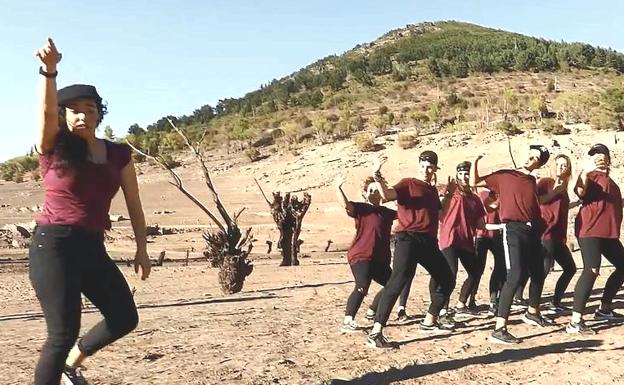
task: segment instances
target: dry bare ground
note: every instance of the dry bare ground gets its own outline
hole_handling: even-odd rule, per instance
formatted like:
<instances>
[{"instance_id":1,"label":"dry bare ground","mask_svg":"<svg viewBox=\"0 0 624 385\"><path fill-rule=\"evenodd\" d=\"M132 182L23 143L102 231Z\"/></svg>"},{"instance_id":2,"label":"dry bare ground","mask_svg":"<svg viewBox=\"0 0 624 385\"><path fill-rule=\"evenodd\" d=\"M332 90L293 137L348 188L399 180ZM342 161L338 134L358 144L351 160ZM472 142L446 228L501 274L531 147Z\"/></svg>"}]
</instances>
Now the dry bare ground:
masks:
<instances>
[{"instance_id":1,"label":"dry bare ground","mask_svg":"<svg viewBox=\"0 0 624 385\"><path fill-rule=\"evenodd\" d=\"M563 329L568 317L557 318L557 327L538 329L522 324L517 314L512 316L510 329L526 340L521 345L506 348L486 342L493 320L485 318L469 319L451 335L429 335L418 333L418 321L400 326L391 323L387 336L401 343L398 351L374 351L365 346L365 333L345 336L338 331L347 297L352 288L352 278L343 254L353 234L353 222L334 204L333 177L341 172L349 179L348 194L358 200L359 180L368 173L370 161L376 155L356 153L350 140L300 151L301 156L285 155L250 164L232 156L215 154L212 165L218 170L214 181L230 211L246 205L240 224L253 226L257 242L254 251L255 269L239 295L222 296L217 283L217 272L202 261L183 263L188 248L191 258L200 256L203 247L200 230L210 226L208 220L168 184L166 173L143 165L140 179L142 196L149 223L190 230L184 233L153 237L149 246L153 259L163 249L173 261L166 261L164 266L155 268L149 280L141 283L124 263L119 265L132 287L136 288L135 298L140 308L141 323L135 332L87 360L85 374L93 384L431 384L452 382L470 384L539 384L556 382L566 384L601 384L624 383L621 350L624 346L624 325L598 323L599 334L587 337L568 336ZM28 280L24 250L2 250L0 257L0 384L30 383L37 355L45 337L45 324ZM398 150L391 136L377 139L390 159L385 172L391 182L410 173L418 153L426 148L436 149L440 155L442 182L460 160L472 159L487 149L483 165L486 169L510 165L506 138L497 132L451 133L422 138L421 145L409 150ZM298 190L311 192L313 204L304 222L301 266L278 269L279 257L274 253L267 256L265 240L277 241L277 231L253 180L254 175L268 190ZM0 225L30 221L33 214L19 208L41 204L41 190L31 182L19 185L8 183L0 186ZM574 136L556 137L562 151L577 156L591 143L602 142L610 146L615 156L614 179L624 183L620 143L614 144L614 134L574 128ZM116 260L132 257L129 222L115 223L108 249ZM428 275L419 269L407 309L416 315L424 313L428 299ZM526 144L540 142L551 146L553 138L536 131L511 140L518 161ZM208 201L199 170L191 164L179 170L193 191ZM591 298L592 311L596 305L610 267L604 266ZM83 315L83 331L101 318L89 307ZM545 297L551 295L559 270L547 278ZM123 199L116 198L111 212L124 214ZM482 282L479 300L485 303L487 286ZM357 321L368 327L362 309ZM323 251L330 239L334 241L328 253ZM176 211L169 214L154 214L163 210ZM490 259L485 275L492 269ZM574 253L580 266L580 253Z\"/></svg>"}]
</instances>

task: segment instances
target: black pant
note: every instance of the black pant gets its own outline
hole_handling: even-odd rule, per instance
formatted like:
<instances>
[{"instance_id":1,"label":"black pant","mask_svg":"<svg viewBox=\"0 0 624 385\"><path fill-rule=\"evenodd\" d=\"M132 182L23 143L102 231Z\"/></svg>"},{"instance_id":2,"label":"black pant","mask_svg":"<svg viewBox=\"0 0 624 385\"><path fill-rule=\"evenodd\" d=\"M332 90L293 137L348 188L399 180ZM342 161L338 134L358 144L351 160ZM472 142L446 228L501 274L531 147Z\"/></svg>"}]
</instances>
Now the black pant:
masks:
<instances>
[{"instance_id":1,"label":"black pant","mask_svg":"<svg viewBox=\"0 0 624 385\"><path fill-rule=\"evenodd\" d=\"M397 236L391 276L383 291L377 310L375 321L385 326L393 307L405 285L414 275L419 262L439 284L437 288L430 292L431 298L431 304L428 312L437 316L447 300L455 285L455 280L449 266L439 249L435 238L427 234L410 232L400 232Z\"/></svg>"},{"instance_id":2,"label":"black pant","mask_svg":"<svg viewBox=\"0 0 624 385\"><path fill-rule=\"evenodd\" d=\"M459 301L465 304L469 296L473 291L475 283L478 282L477 278L482 272L479 262L473 252L463 249L455 247L449 247L442 250L441 251L450 268L454 278L456 280L459 262L463 265L468 275L461 288L459 297ZM436 290L439 284L432 275L430 282L430 291ZM449 305L447 300L445 307Z\"/></svg>"},{"instance_id":3,"label":"black pant","mask_svg":"<svg viewBox=\"0 0 624 385\"><path fill-rule=\"evenodd\" d=\"M615 270L609 277L606 282L602 298L602 303L607 304L611 304L613 299L624 282L624 248L619 239L593 238L580 238L578 239L583 261L583 271L576 284L574 296L574 300L573 311L583 313L599 271L601 264L601 255L604 255L607 260L613 264ZM592 272L593 268L597 272Z\"/></svg>"},{"instance_id":4,"label":"black pant","mask_svg":"<svg viewBox=\"0 0 624 385\"><path fill-rule=\"evenodd\" d=\"M81 307L81 292L100 310L105 318L83 336L77 344L83 354L90 355L133 330L138 322L138 316L133 297L122 274L107 254L103 241L103 234L87 232L71 226L53 225L38 225L35 230L29 252L30 280L41 305L46 322L48 336L42 349L35 373L35 385L58 385L67 356L77 339L80 331Z\"/></svg>"},{"instance_id":5,"label":"black pant","mask_svg":"<svg viewBox=\"0 0 624 385\"><path fill-rule=\"evenodd\" d=\"M367 294L372 280L385 287L391 275L392 271L388 263L381 263L375 260L368 261L364 260L351 265L351 269L355 280L355 287L348 299L346 309L346 316L355 317L362 303L364 298ZM383 290L382 288L374 298L370 308L376 310Z\"/></svg>"},{"instance_id":6,"label":"black pant","mask_svg":"<svg viewBox=\"0 0 624 385\"><path fill-rule=\"evenodd\" d=\"M492 238L481 237L476 239L475 245L477 260L481 262L484 270L488 251L492 253L494 260L494 266L490 277L489 284L490 304L497 304L499 296L506 279L506 274L505 255L503 247L503 240L502 235L497 235ZM475 296L478 289L479 282L477 282L473 290L473 297Z\"/></svg>"},{"instance_id":7,"label":"black pant","mask_svg":"<svg viewBox=\"0 0 624 385\"><path fill-rule=\"evenodd\" d=\"M544 257L544 273L546 277L553 268L555 260L561 266L563 271L556 283L552 304L559 305L571 280L576 272L576 265L569 249L565 243L553 240L542 240L542 245ZM520 285L516 291L515 298L519 299L523 298L524 289L528 281L528 274L526 274L521 281Z\"/></svg>"},{"instance_id":8,"label":"black pant","mask_svg":"<svg viewBox=\"0 0 624 385\"><path fill-rule=\"evenodd\" d=\"M539 234L535 227L522 222L507 222L503 230L503 244L505 252L505 260L507 272L507 277L500 294L498 311L497 316L505 318L508 317L514 295L523 277L527 274L530 276L531 280L529 291L529 306L537 308L540 303L545 277L543 265L544 258L541 244Z\"/></svg>"}]
</instances>

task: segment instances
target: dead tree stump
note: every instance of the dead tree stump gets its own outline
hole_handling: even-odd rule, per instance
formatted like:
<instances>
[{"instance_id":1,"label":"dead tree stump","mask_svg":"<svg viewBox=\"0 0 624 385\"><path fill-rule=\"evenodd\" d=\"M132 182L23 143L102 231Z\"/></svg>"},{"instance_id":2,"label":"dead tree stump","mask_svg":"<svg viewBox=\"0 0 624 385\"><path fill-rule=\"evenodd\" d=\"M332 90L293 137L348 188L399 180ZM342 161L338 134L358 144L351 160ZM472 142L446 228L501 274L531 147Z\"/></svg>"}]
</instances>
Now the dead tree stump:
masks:
<instances>
[{"instance_id":1,"label":"dead tree stump","mask_svg":"<svg viewBox=\"0 0 624 385\"><path fill-rule=\"evenodd\" d=\"M174 186L203 211L214 223L218 227L215 231L202 234L207 244L207 249L204 253L213 267L219 268L219 281L222 291L227 294L237 293L242 290L245 278L253 271L253 266L248 258L253 246L253 240L250 227L243 233L239 228L238 219L245 207L231 215L225 208L214 186L201 145L207 133L207 128L198 142L192 143L188 136L168 119L171 126L183 139L186 145L193 153L198 161L202 171L204 180L221 220L204 204L195 197L184 185L182 180L169 163L161 156L152 156L143 152L128 142L128 145L140 154L155 161L162 167L168 171L173 180L170 184Z\"/></svg>"},{"instance_id":2,"label":"dead tree stump","mask_svg":"<svg viewBox=\"0 0 624 385\"><path fill-rule=\"evenodd\" d=\"M311 202L311 196L305 192L302 201L296 196L287 193L283 196L278 192L273 192L273 202L269 204L271 213L280 233L280 238L277 244L281 250L282 258L281 266L295 266L299 265L298 255L300 248L300 242L299 238L304 217L307 212Z\"/></svg>"}]
</instances>

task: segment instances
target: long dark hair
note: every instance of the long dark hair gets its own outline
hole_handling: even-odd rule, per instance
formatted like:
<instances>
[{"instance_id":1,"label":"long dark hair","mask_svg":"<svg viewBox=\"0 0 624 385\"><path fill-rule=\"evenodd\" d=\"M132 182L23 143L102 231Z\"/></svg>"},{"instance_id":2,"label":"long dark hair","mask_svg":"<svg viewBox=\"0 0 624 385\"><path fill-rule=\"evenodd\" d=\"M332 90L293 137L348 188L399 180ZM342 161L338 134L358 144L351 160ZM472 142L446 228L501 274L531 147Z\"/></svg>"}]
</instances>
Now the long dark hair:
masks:
<instances>
[{"instance_id":1,"label":"long dark hair","mask_svg":"<svg viewBox=\"0 0 624 385\"><path fill-rule=\"evenodd\" d=\"M86 162L88 155L88 146L86 141L82 138L74 134L68 129L66 119L66 106L59 106L58 110L59 118L59 131L57 135L53 152L54 156L54 160L53 167L62 173L69 171L78 171ZM108 112L105 104L96 100L96 103L99 115L97 123L97 127L101 122L105 114Z\"/></svg>"}]
</instances>

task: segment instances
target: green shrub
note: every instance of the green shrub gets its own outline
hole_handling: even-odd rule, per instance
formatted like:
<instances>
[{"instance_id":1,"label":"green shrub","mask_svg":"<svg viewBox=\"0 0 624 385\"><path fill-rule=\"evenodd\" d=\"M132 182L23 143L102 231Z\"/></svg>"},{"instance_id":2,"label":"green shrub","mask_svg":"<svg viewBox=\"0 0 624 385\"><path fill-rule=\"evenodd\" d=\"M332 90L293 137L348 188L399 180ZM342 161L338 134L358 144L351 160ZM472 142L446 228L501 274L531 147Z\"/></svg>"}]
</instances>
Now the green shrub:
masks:
<instances>
[{"instance_id":1,"label":"green shrub","mask_svg":"<svg viewBox=\"0 0 624 385\"><path fill-rule=\"evenodd\" d=\"M502 131L508 135L512 136L520 134L524 132L517 127L517 126L512 123L508 121L503 121L496 124L497 129Z\"/></svg>"},{"instance_id":2,"label":"green shrub","mask_svg":"<svg viewBox=\"0 0 624 385\"><path fill-rule=\"evenodd\" d=\"M409 149L415 147L419 142L419 138L418 140L417 135L410 133L399 133L397 140L397 145L402 149Z\"/></svg>"},{"instance_id":3,"label":"green shrub","mask_svg":"<svg viewBox=\"0 0 624 385\"><path fill-rule=\"evenodd\" d=\"M357 149L363 152L370 152L375 150L376 148L373 135L366 133L355 135L354 140Z\"/></svg>"}]
</instances>

